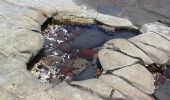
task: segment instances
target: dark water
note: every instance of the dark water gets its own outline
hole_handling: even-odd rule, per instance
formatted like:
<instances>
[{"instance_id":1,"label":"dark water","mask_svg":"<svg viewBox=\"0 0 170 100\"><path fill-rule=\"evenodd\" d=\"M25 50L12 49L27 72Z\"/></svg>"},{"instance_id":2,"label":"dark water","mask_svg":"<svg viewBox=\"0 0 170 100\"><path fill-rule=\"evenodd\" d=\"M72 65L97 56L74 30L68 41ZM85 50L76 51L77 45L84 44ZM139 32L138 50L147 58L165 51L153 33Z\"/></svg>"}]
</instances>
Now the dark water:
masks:
<instances>
[{"instance_id":1,"label":"dark water","mask_svg":"<svg viewBox=\"0 0 170 100\"><path fill-rule=\"evenodd\" d=\"M122 13L122 9L118 7L114 6L100 6L99 8L98 6L98 10L97 8L98 12L105 14L117 16L120 16Z\"/></svg>"},{"instance_id":2,"label":"dark water","mask_svg":"<svg viewBox=\"0 0 170 100\"><path fill-rule=\"evenodd\" d=\"M39 55L33 61L35 62L30 65L33 67L32 72L34 76L44 82L50 82L48 83L54 82L54 83L62 81L68 81L66 82L84 80L94 78L96 77L96 68L101 68L100 64L98 64L97 59L98 59L96 55L97 55L98 49L96 48L100 47L106 42L111 39L119 38L123 38L127 39L136 35L137 35L137 33L126 30L121 30L114 32L107 32L103 30L100 29L94 25L90 26L79 26L67 25L64 25L60 26L53 26L52 28L46 29L43 33L44 39L45 37L44 44L44 45Z\"/></svg>"}]
</instances>

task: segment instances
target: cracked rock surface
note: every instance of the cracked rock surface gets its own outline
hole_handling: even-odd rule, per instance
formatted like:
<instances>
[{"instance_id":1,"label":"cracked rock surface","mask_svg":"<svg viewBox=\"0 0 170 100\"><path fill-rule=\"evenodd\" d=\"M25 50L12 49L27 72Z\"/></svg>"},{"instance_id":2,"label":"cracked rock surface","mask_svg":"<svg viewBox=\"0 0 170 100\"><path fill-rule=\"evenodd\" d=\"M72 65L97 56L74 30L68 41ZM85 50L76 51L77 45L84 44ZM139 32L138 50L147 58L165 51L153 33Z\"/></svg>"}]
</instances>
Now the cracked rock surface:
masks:
<instances>
[{"instance_id":1,"label":"cracked rock surface","mask_svg":"<svg viewBox=\"0 0 170 100\"><path fill-rule=\"evenodd\" d=\"M154 82L153 76L151 74L144 66L145 64L156 63L164 64L169 60L170 50L169 44L170 42L170 28L163 24L157 22L145 24L140 29L143 34L134 37L128 40L120 39L109 40L114 44L110 46L106 43L103 49L99 51L99 54L98 54L100 62L105 72L97 79L93 79L82 81L73 82L69 84L64 82L57 85L55 87L50 84L46 84L41 82L37 80L28 72L26 64L39 52L43 45L44 40L42 35L40 34L40 30L42 23L46 20L46 16L50 16L49 17L57 12L62 15L72 15L80 17L91 18L96 20L101 23L120 28L129 28L136 29L132 22L126 19L100 13L98 13L96 9L88 9L86 2L83 6L75 0L1 0L0 3L0 73L0 99L5 100L118 100L152 100L151 94L153 94L154 88L153 82ZM120 0L119 2L115 0L115 3L119 3L120 7L124 5L128 8L126 13L133 12L133 16L127 16L131 19L138 19L137 12L132 10L130 6L137 4L139 5L137 0L133 0L129 4L129 0L125 1ZM153 15L154 10L149 7L155 4L149 3L148 2L148 6L145 6L147 10L152 11L152 13L141 11L148 16L152 16L154 20L155 19L160 16L165 13L158 14L159 16ZM162 0L161 5L166 5L166 0ZM167 13L161 18L166 19L169 14ZM142 17L137 23L143 24ZM160 13L160 10L156 10L157 13ZM103 5L98 3L98 7ZM161 96L156 94L157 98ZM108 3L104 3L105 6ZM145 23L148 20L144 20Z\"/></svg>"}]
</instances>

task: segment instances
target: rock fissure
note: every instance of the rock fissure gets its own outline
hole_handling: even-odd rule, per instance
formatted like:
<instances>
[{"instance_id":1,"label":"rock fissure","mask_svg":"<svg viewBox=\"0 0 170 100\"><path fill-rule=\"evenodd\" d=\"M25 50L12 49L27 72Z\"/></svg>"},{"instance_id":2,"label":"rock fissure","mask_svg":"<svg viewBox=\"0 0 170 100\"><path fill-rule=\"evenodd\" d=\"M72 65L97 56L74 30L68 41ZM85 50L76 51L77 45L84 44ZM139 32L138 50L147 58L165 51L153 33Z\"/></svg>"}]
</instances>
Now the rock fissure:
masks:
<instances>
[{"instance_id":1,"label":"rock fissure","mask_svg":"<svg viewBox=\"0 0 170 100\"><path fill-rule=\"evenodd\" d=\"M169 52L161 48L155 46L147 43L145 42L137 41L145 45L150 46L156 49L163 51L164 53L168 53ZM169 54L168 56L170 56Z\"/></svg>"},{"instance_id":2,"label":"rock fissure","mask_svg":"<svg viewBox=\"0 0 170 100\"><path fill-rule=\"evenodd\" d=\"M132 64L124 66L117 68L112 69L110 70L106 70L104 74L103 72L104 76L106 74L114 73L113 72L124 68L129 67L136 64L141 64L142 66L143 62L139 61L137 61Z\"/></svg>"},{"instance_id":3,"label":"rock fissure","mask_svg":"<svg viewBox=\"0 0 170 100\"><path fill-rule=\"evenodd\" d=\"M157 32L153 31L149 31L155 33L160 36L166 40L170 42L170 40L166 37Z\"/></svg>"},{"instance_id":4,"label":"rock fissure","mask_svg":"<svg viewBox=\"0 0 170 100\"><path fill-rule=\"evenodd\" d=\"M112 50L120 53L124 55L132 58L137 59L140 61L140 64L144 65L144 61L140 58L135 56L130 55L120 50L121 49L111 44L113 47L114 48L109 48L107 47L106 49Z\"/></svg>"},{"instance_id":5,"label":"rock fissure","mask_svg":"<svg viewBox=\"0 0 170 100\"><path fill-rule=\"evenodd\" d=\"M108 74L115 76L125 81L125 82L127 82L128 84L134 87L140 91L149 96L151 96L150 94L147 93L136 86L137 85L139 84L133 83L125 78L119 75L114 74L114 72ZM136 84L136 85L135 85Z\"/></svg>"},{"instance_id":6,"label":"rock fissure","mask_svg":"<svg viewBox=\"0 0 170 100\"><path fill-rule=\"evenodd\" d=\"M71 86L79 89L85 92L87 92L91 94L96 95L104 100L110 100L110 98L106 96L95 91L94 90L87 87L75 84L70 84ZM112 100L112 99L111 98L111 100Z\"/></svg>"},{"instance_id":7,"label":"rock fissure","mask_svg":"<svg viewBox=\"0 0 170 100\"><path fill-rule=\"evenodd\" d=\"M140 50L149 57L150 57L148 53L146 52L141 48L133 42L129 40L128 40L130 43Z\"/></svg>"}]
</instances>

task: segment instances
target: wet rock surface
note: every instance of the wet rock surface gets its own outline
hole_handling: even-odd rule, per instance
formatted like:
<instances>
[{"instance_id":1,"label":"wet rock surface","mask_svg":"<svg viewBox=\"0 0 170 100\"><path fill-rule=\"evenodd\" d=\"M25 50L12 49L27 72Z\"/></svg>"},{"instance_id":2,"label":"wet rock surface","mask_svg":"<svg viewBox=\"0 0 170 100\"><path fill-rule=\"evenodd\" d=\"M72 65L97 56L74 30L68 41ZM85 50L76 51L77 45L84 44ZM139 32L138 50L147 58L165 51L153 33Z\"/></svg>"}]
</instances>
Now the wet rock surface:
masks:
<instances>
[{"instance_id":1,"label":"wet rock surface","mask_svg":"<svg viewBox=\"0 0 170 100\"><path fill-rule=\"evenodd\" d=\"M99 77L97 76L101 75L96 73L101 73L101 66L100 67L96 64L101 62L97 62L98 56L97 58L98 49L96 48L101 48L102 44L109 39L114 38L119 33L115 32L110 32L108 33L104 31L93 25L88 26L64 25L52 25L47 27L47 29L43 31L43 35L45 38L43 47L39 55L39 61L32 66L29 67L33 67L32 71L31 71L34 76L44 82L50 83L54 82L54 84L58 83L59 81L57 80L69 82L73 80L74 81L79 81L92 78ZM127 34L125 35L128 37L124 37L124 35L118 35L123 38L129 38L133 35L131 34L135 35L136 33L130 33L129 31L129 35ZM99 67L99 72L97 72L97 68Z\"/></svg>"},{"instance_id":2,"label":"wet rock surface","mask_svg":"<svg viewBox=\"0 0 170 100\"><path fill-rule=\"evenodd\" d=\"M60 83L60 79L64 79L66 77L54 78L52 86L56 86L51 88L51 84L46 84L35 79L26 69L26 63L32 59L40 50L43 46L43 38L40 34L40 27L47 17L49 17L57 11L62 15L70 15L75 16L95 19L98 13L96 12L95 7L106 5L115 5L120 8L122 13L117 15L122 17L119 19L119 23L109 20L116 18L113 16L100 14L98 17L98 22L110 25L117 27L129 27L134 26L126 19L128 18L133 21L135 25L143 25L144 23L157 20L161 18L166 21L169 13L163 9L168 9L169 6L166 6L169 4L167 0L155 1L157 2L145 0L144 1L132 0L115 0L110 3L102 0L97 0L97 2L93 2L82 0L77 1L67 0L63 1L57 0L43 0L39 1L31 0L1 0L0 3L0 49L0 73L0 98L4 100L40 100L53 100L57 99L62 100L66 99L75 100L75 99L80 100L92 100L109 99L112 97L115 99L128 99L149 100L153 99L146 93L148 92L139 90L139 87L145 90L153 91L151 84L153 83L151 78L145 77L145 80L149 80L147 84L144 84L143 85L143 80L133 80L134 82L137 81L137 83L142 83L142 85L138 84L130 84L127 77L125 79L121 77L113 75L109 70L97 79L86 80L87 82L80 81L80 83L75 83L78 85L71 85L64 82ZM143 33L146 33L146 36L140 35L133 41L138 41L143 44L148 46L138 46L138 42L134 42L135 46L139 47L141 51L145 52L153 61L157 65L165 63L169 57L169 48L164 46L169 44L168 40L169 38L168 31L169 27L165 25L152 23L151 27L147 28ZM60 44L60 50L56 50L59 46L58 42L63 41L65 36L63 33L60 33L60 40L56 43L55 41L45 37L45 43L51 45L44 48L46 48L44 57L58 56L62 56L66 53L70 52L75 56L69 56L74 59L81 51L71 50L66 41L63 45L67 46L63 48ZM154 73L155 83L159 91L154 93L156 98L162 100L168 100L170 96L166 93L169 93L168 84L170 84L166 82L167 78L162 73L158 72L158 74ZM72 66L64 66L62 70L62 73L68 72L66 76L72 76L73 74L69 72L72 70ZM45 64L40 61L40 66L36 66L42 70L42 71L51 70L52 67L42 67L41 64ZM124 60L124 57L115 56L114 55L115 59L109 59L107 58L109 62L116 60ZM57 63L52 63L57 59L51 59L50 63L46 63L47 65L62 66ZM106 86L102 96L100 88ZM123 70L116 69L122 75L124 68L120 68ZM74 40L74 36L66 39L70 40ZM86 68L83 72L85 72L89 68L94 68L90 66ZM152 66L158 69L161 69L161 66ZM59 53L52 52L51 46L52 48ZM71 61L67 61L66 65L70 65ZM157 35L149 34L152 32L156 32ZM123 56L121 55L128 56L123 53L117 54ZM153 45L148 45L141 42L145 42ZM141 70L145 69L143 63ZM150 41L146 39L146 37L150 37ZM128 59L134 59L131 55ZM127 64L121 61L122 65ZM99 86L94 88L89 86ZM87 9L90 7L95 8L93 9ZM83 5L79 3L84 1ZM132 76L127 73L126 76ZM154 9L157 7L162 9ZM127 53L131 54L127 49ZM48 74L44 77L48 78ZM98 80L102 80L101 84ZM114 88L115 91L110 91ZM150 74L147 72L146 76ZM123 21L123 17L126 18ZM148 27L146 24L144 27ZM112 52L116 52L113 49ZM127 68L132 66L126 66ZM134 76L137 74L131 74ZM158 39L157 42L154 40ZM125 52L126 50L121 49ZM67 58L66 54L64 57ZM86 51L83 55L89 50ZM92 19L92 23L94 23ZM148 28L150 32L148 32ZM162 43L161 45L158 43ZM92 53L89 55L93 55ZM132 70L134 69L128 68ZM89 72L94 70L90 70Z\"/></svg>"}]
</instances>

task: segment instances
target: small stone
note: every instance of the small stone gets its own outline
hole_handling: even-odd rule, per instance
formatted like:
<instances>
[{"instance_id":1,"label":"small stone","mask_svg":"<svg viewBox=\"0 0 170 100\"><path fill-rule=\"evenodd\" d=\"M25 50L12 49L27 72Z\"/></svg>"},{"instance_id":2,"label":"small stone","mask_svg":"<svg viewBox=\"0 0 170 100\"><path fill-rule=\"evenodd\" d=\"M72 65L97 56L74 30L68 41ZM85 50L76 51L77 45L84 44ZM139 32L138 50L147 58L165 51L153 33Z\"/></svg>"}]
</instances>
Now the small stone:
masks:
<instances>
[{"instance_id":1,"label":"small stone","mask_svg":"<svg viewBox=\"0 0 170 100\"><path fill-rule=\"evenodd\" d=\"M71 67L63 66L60 68L60 72L65 75L69 72L73 71L72 70L72 68Z\"/></svg>"},{"instance_id":2,"label":"small stone","mask_svg":"<svg viewBox=\"0 0 170 100\"><path fill-rule=\"evenodd\" d=\"M64 52L70 52L72 48L71 47L68 42L63 42L59 45L59 49Z\"/></svg>"},{"instance_id":3,"label":"small stone","mask_svg":"<svg viewBox=\"0 0 170 100\"><path fill-rule=\"evenodd\" d=\"M81 50L81 56L84 58L88 59L93 58L93 56L97 53L95 51L87 48L85 48Z\"/></svg>"},{"instance_id":4,"label":"small stone","mask_svg":"<svg viewBox=\"0 0 170 100\"><path fill-rule=\"evenodd\" d=\"M82 71L86 69L89 63L88 62L86 59L78 58L74 61L72 68L73 66L73 71L72 71L75 75L79 75Z\"/></svg>"}]
</instances>

